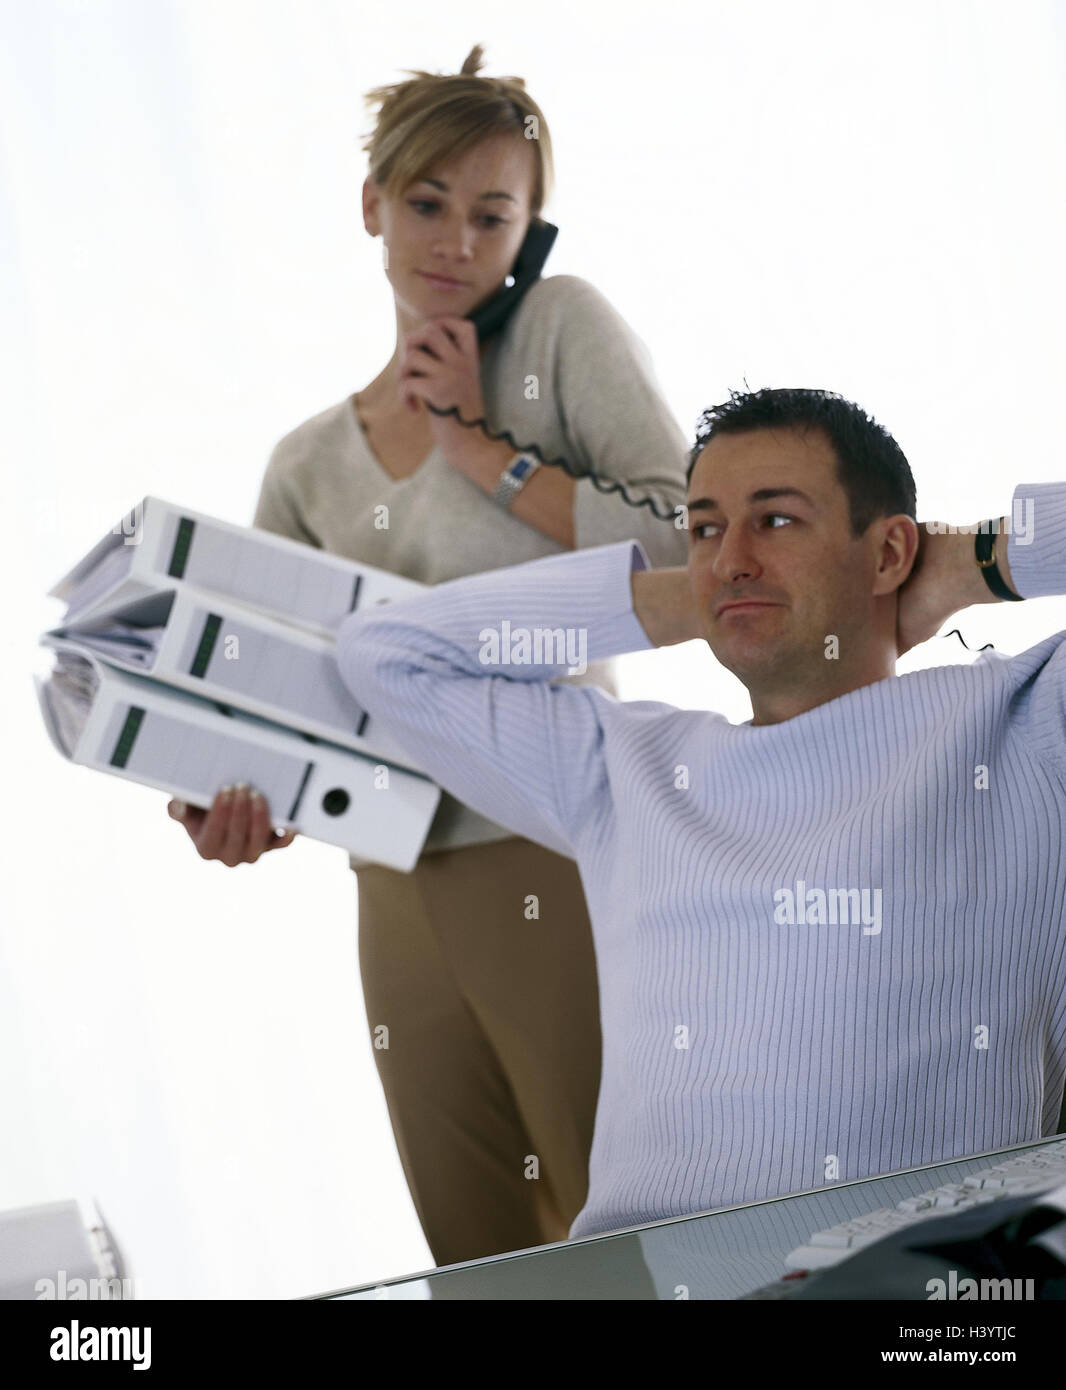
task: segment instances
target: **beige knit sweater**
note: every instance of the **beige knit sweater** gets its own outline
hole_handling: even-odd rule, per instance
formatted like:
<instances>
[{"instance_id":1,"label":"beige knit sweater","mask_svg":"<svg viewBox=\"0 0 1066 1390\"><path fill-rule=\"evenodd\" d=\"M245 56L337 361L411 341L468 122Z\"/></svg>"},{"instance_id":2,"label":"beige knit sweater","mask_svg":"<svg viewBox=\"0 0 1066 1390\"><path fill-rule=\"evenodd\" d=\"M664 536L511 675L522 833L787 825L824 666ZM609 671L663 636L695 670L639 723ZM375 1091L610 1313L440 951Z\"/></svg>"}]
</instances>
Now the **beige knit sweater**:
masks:
<instances>
[{"instance_id":1,"label":"beige knit sweater","mask_svg":"<svg viewBox=\"0 0 1066 1390\"><path fill-rule=\"evenodd\" d=\"M603 296L590 284L572 275L538 280L501 331L489 339L480 367L487 422L495 430L508 429L520 444L535 444L546 459L561 455L576 468L625 483L630 497L652 496L661 513L684 501L687 442L659 393L647 348ZM396 481L370 452L350 396L307 420L280 440L268 461L253 525L431 585L561 552L565 547L498 506L481 488L451 467L435 447L414 474ZM685 564L687 533L653 516L648 507L628 507L617 494L600 493L590 481L579 481L575 490L575 530L578 549L638 538L655 567ZM508 838L512 833L444 794L422 853ZM593 684L617 694L611 663L601 661L568 681Z\"/></svg>"}]
</instances>

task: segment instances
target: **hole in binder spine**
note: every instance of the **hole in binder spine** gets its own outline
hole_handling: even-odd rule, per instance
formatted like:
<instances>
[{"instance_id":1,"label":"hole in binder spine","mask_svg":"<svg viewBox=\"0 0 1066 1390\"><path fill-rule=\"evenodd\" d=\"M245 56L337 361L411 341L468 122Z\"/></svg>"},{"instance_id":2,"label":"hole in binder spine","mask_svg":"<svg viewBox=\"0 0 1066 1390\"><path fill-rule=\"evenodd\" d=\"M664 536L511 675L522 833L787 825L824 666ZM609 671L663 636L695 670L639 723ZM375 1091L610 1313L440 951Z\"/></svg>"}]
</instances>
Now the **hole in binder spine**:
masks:
<instances>
[{"instance_id":1,"label":"hole in binder spine","mask_svg":"<svg viewBox=\"0 0 1066 1390\"><path fill-rule=\"evenodd\" d=\"M322 800L322 809L329 816L340 816L347 810L350 803L350 797L347 791L341 788L333 788L325 794Z\"/></svg>"},{"instance_id":2,"label":"hole in binder spine","mask_svg":"<svg viewBox=\"0 0 1066 1390\"><path fill-rule=\"evenodd\" d=\"M362 580L362 575L356 575L354 581L352 595L349 608L349 612L354 612L357 606Z\"/></svg>"}]
</instances>

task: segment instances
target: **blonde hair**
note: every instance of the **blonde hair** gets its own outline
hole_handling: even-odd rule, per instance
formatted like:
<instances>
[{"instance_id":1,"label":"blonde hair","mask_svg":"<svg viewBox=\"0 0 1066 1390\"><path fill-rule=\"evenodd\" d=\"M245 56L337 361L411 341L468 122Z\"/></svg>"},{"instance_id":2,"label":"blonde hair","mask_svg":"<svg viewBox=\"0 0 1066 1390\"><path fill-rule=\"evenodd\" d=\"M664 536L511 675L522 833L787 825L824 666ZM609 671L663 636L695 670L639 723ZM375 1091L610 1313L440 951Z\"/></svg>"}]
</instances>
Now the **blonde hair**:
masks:
<instances>
[{"instance_id":1,"label":"blonde hair","mask_svg":"<svg viewBox=\"0 0 1066 1390\"><path fill-rule=\"evenodd\" d=\"M369 174L388 195L398 195L438 164L461 155L485 139L507 133L530 140L534 148L535 170L531 199L531 216L538 216L551 192L553 165L550 135L542 111L526 92L524 79L517 77L477 77L484 51L480 44L473 47L458 74L448 75L409 70L412 80L375 88L365 95L366 104L379 106L375 127L362 144L369 157Z\"/></svg>"}]
</instances>

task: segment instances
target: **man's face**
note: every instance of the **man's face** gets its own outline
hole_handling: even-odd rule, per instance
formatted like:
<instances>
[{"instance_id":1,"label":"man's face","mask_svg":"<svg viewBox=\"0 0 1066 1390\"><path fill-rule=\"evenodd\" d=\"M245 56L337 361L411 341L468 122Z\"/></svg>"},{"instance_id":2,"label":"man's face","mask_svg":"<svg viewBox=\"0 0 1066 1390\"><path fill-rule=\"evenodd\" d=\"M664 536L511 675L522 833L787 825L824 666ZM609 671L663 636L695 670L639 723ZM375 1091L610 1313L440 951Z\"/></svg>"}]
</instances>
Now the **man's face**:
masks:
<instances>
[{"instance_id":1,"label":"man's face","mask_svg":"<svg viewBox=\"0 0 1066 1390\"><path fill-rule=\"evenodd\" d=\"M800 689L831 684L842 664L826 661L827 637L838 636L841 657L854 656L869 629L879 527L872 525L864 537L852 537L847 497L836 476L836 455L823 430L762 429L716 436L698 457L689 483L689 580L702 618L704 634L716 658L752 690Z\"/></svg>"},{"instance_id":2,"label":"man's face","mask_svg":"<svg viewBox=\"0 0 1066 1390\"><path fill-rule=\"evenodd\" d=\"M364 219L369 232L382 235L388 251L386 272L400 307L415 321L445 316L465 317L500 289L513 264L528 228L535 163L530 143L518 136L489 137L460 158L435 168L396 197L387 197L369 178L364 185Z\"/></svg>"}]
</instances>

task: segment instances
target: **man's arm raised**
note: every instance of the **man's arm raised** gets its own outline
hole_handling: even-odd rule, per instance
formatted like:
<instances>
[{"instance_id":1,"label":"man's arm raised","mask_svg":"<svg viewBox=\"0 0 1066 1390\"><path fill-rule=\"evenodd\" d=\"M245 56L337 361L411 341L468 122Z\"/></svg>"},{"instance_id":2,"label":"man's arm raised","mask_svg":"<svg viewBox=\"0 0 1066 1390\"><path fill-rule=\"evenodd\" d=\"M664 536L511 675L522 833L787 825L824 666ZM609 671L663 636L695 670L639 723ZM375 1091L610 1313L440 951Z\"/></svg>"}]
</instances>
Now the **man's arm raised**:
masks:
<instances>
[{"instance_id":1,"label":"man's arm raised","mask_svg":"<svg viewBox=\"0 0 1066 1390\"><path fill-rule=\"evenodd\" d=\"M633 570L647 567L639 542L626 541L549 557L440 584L420 594L351 615L336 636L339 674L358 701L439 785L475 810L513 831L575 858L577 842L611 812L601 717L617 703L591 685L573 686L556 679L599 660L650 646L633 608L630 581Z\"/></svg>"},{"instance_id":2,"label":"man's arm raised","mask_svg":"<svg viewBox=\"0 0 1066 1390\"><path fill-rule=\"evenodd\" d=\"M631 577L631 587L635 614L652 644L657 647L675 644L703 637L698 612L692 596L687 569L683 567L633 571Z\"/></svg>"}]
</instances>

